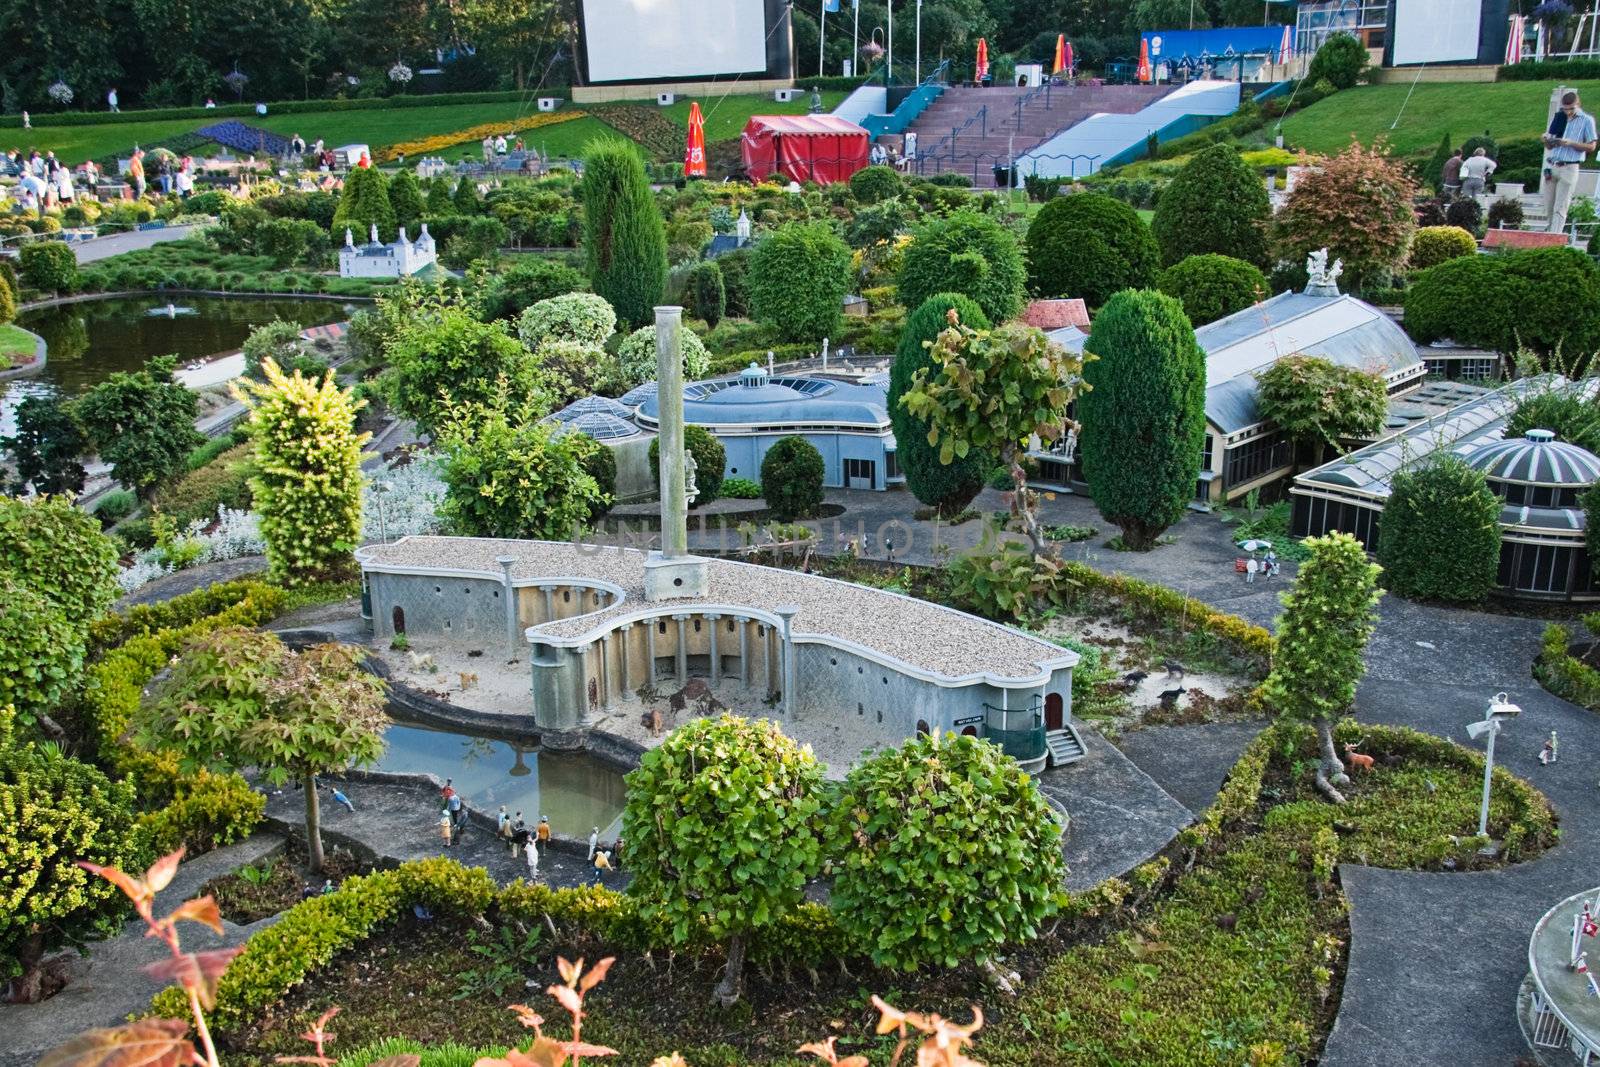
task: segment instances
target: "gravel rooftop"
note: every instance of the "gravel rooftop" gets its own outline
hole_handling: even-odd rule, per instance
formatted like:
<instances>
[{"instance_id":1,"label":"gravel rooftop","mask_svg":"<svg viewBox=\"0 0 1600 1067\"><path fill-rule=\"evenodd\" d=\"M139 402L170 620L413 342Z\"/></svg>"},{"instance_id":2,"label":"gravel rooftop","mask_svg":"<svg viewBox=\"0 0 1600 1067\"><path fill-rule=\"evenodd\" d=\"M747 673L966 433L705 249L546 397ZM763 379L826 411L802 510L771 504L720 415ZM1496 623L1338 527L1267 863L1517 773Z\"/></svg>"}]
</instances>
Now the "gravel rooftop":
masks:
<instances>
[{"instance_id":1,"label":"gravel rooftop","mask_svg":"<svg viewBox=\"0 0 1600 1067\"><path fill-rule=\"evenodd\" d=\"M499 556L513 557L512 582L522 585L604 582L624 589L623 599L599 611L534 627L529 632L565 646L594 640L623 621L680 610L772 612L783 605L798 608L793 625L796 640L860 645L915 669L958 682L986 676L1013 681L1042 680L1052 667L1070 659L1075 654L1054 644L968 614L889 592L818 576L721 559L708 559L709 593L704 599L646 603L643 592L644 553L638 550L540 541L414 536L389 544L363 546L356 555L363 566L373 570L412 569L500 578Z\"/></svg>"}]
</instances>

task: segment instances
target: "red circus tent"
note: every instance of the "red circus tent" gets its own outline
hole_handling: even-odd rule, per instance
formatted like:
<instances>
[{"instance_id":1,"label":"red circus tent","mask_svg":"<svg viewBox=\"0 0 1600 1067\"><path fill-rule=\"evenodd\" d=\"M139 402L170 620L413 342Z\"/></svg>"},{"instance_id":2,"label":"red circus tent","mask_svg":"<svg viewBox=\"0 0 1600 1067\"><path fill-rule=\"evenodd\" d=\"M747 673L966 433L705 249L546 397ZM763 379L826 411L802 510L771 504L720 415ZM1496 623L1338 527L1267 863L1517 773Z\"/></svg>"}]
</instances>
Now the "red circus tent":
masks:
<instances>
[{"instance_id":1,"label":"red circus tent","mask_svg":"<svg viewBox=\"0 0 1600 1067\"><path fill-rule=\"evenodd\" d=\"M816 114L812 115L759 115L749 118L741 137L741 150L744 167L751 178L758 181L772 175L800 182L813 181L822 184L844 181L868 164L869 134L862 127L834 115Z\"/></svg>"}]
</instances>

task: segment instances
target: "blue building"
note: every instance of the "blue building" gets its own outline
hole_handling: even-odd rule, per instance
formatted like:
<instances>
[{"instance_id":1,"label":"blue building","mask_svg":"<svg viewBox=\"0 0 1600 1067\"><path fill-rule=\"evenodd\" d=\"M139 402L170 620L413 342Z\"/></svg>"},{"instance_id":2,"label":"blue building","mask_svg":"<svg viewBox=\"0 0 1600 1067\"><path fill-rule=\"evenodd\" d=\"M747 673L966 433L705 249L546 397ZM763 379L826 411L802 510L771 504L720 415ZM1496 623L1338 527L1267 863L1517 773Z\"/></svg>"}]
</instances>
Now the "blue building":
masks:
<instances>
[{"instance_id":1,"label":"blue building","mask_svg":"<svg viewBox=\"0 0 1600 1067\"><path fill-rule=\"evenodd\" d=\"M738 375L687 384L684 389L685 422L706 428L723 444L727 457L725 476L759 481L761 464L769 448L780 438L793 435L803 436L823 455L826 487L883 490L904 481L896 459L896 445L887 411L887 374L881 374L853 381L810 375L774 376L754 363ZM634 420L644 431L655 432L660 407L653 382L626 393L620 402L632 411Z\"/></svg>"}]
</instances>

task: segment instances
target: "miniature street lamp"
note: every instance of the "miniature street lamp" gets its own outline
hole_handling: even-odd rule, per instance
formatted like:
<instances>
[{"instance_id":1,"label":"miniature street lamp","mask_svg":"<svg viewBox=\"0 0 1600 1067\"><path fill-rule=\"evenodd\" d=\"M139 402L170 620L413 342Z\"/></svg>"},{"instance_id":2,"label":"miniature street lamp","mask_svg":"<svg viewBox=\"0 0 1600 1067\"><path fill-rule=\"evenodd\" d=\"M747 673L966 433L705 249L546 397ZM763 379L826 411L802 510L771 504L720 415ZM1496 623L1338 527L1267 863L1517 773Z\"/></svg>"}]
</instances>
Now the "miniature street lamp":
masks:
<instances>
[{"instance_id":1,"label":"miniature street lamp","mask_svg":"<svg viewBox=\"0 0 1600 1067\"><path fill-rule=\"evenodd\" d=\"M1478 831L1479 837L1487 837L1487 832L1492 774L1494 762L1495 739L1502 727L1502 722L1520 714L1520 707L1509 702L1507 694L1501 691L1491 699L1485 719L1467 725L1468 736L1475 741L1487 734L1485 770Z\"/></svg>"}]
</instances>

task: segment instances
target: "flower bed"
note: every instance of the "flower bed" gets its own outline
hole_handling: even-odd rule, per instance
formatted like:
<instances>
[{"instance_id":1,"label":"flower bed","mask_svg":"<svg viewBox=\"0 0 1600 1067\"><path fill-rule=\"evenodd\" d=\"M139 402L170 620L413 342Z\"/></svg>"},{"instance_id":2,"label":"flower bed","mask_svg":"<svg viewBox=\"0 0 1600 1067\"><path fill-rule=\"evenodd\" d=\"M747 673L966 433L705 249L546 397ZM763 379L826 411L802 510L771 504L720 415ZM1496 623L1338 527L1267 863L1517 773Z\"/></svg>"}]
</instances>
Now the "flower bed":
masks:
<instances>
[{"instance_id":1,"label":"flower bed","mask_svg":"<svg viewBox=\"0 0 1600 1067\"><path fill-rule=\"evenodd\" d=\"M234 119L230 119L198 128L196 134L226 147L249 154L279 156L287 154L289 144L288 139L263 128L252 126Z\"/></svg>"},{"instance_id":2,"label":"flower bed","mask_svg":"<svg viewBox=\"0 0 1600 1067\"><path fill-rule=\"evenodd\" d=\"M421 156L439 152L454 146L504 134L510 138L526 131L583 118L586 113L580 110L570 109L554 112L546 112L519 119L484 123L456 131L402 142L379 149L377 159L383 162L394 160L401 156Z\"/></svg>"},{"instance_id":3,"label":"flower bed","mask_svg":"<svg viewBox=\"0 0 1600 1067\"><path fill-rule=\"evenodd\" d=\"M670 159L681 157L683 152L685 131L663 115L658 108L635 104L610 104L588 108L589 113L639 143L653 158Z\"/></svg>"}]
</instances>

